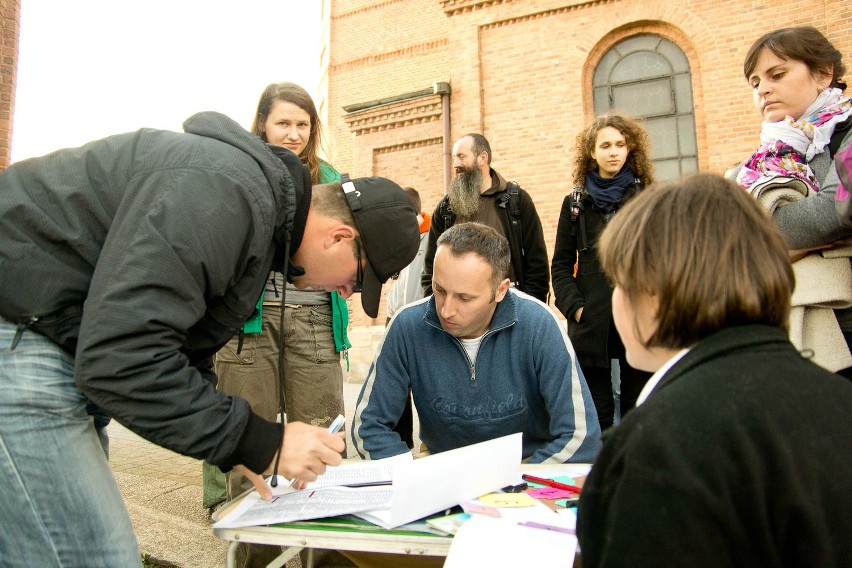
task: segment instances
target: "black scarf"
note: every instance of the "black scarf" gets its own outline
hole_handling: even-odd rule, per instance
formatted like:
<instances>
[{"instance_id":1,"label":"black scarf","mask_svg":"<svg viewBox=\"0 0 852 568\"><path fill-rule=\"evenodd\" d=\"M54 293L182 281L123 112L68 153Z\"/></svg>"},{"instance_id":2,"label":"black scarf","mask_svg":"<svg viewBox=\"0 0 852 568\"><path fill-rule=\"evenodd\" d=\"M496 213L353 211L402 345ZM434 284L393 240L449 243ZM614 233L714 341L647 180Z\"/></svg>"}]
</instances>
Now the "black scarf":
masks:
<instances>
[{"instance_id":1,"label":"black scarf","mask_svg":"<svg viewBox=\"0 0 852 568\"><path fill-rule=\"evenodd\" d=\"M626 163L619 172L612 178L603 178L595 171L589 171L586 175L586 189L593 201L595 208L607 214L615 212L620 205L627 190L636 183L637 178Z\"/></svg>"}]
</instances>

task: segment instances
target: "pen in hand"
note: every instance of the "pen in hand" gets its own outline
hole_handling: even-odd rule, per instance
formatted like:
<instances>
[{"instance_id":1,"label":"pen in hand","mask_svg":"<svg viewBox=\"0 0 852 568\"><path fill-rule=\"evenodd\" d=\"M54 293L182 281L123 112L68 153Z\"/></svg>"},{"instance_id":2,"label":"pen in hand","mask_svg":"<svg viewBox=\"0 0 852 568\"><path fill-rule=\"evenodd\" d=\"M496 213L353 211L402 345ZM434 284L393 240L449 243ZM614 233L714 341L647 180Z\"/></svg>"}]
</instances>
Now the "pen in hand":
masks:
<instances>
[{"instance_id":1,"label":"pen in hand","mask_svg":"<svg viewBox=\"0 0 852 568\"><path fill-rule=\"evenodd\" d=\"M343 426L345 422L344 416L340 413L335 419L328 428L328 432L334 434L338 432ZM288 483L288 488L292 488L294 484L299 480L295 477Z\"/></svg>"}]
</instances>

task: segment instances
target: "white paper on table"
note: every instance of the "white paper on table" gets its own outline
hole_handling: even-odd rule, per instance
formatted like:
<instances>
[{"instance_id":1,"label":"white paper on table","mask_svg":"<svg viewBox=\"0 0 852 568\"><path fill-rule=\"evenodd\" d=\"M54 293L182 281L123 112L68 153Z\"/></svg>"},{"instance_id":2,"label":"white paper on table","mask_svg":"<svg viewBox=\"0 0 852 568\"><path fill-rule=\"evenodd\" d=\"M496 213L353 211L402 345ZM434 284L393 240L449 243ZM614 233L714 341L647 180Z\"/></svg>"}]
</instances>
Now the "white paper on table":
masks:
<instances>
[{"instance_id":1,"label":"white paper on table","mask_svg":"<svg viewBox=\"0 0 852 568\"><path fill-rule=\"evenodd\" d=\"M556 512L559 516L564 517L566 524L568 527L576 530L577 518L577 507L571 507L567 508L559 509Z\"/></svg>"},{"instance_id":2,"label":"white paper on table","mask_svg":"<svg viewBox=\"0 0 852 568\"><path fill-rule=\"evenodd\" d=\"M516 477L522 456L522 433L518 433L432 455L394 467L393 496L391 506L356 514L360 517L388 529L396 527L467 501L506 486Z\"/></svg>"},{"instance_id":3,"label":"white paper on table","mask_svg":"<svg viewBox=\"0 0 852 568\"><path fill-rule=\"evenodd\" d=\"M307 490L293 491L275 496L269 501L262 500L256 490L245 496L237 507L222 519L211 526L215 529L236 528L320 518L355 513L390 505L392 493L391 485L386 486L352 488L346 487L328 487L315 490Z\"/></svg>"},{"instance_id":4,"label":"white paper on table","mask_svg":"<svg viewBox=\"0 0 852 568\"><path fill-rule=\"evenodd\" d=\"M238 506L225 517L213 525L213 528L231 528L287 522L355 513L378 507L389 506L391 490L390 483L393 477L393 471L397 464L411 462L413 458L409 452L394 457L371 461L360 461L327 468L325 472L303 489L299 490L289 487L289 481L279 475L277 487L272 487L273 501L264 502L256 491L248 492ZM354 491L328 492L329 488L366 488L370 484L385 484L383 491L361 492Z\"/></svg>"},{"instance_id":5,"label":"white paper on table","mask_svg":"<svg viewBox=\"0 0 852 568\"><path fill-rule=\"evenodd\" d=\"M492 568L526 566L547 567L554 566L564 567L573 565L577 547L577 536L559 532L522 526L503 518L496 518L480 515L473 515L470 519L463 523L454 537L445 563L443 568L466 568L470 566L486 566Z\"/></svg>"},{"instance_id":6,"label":"white paper on table","mask_svg":"<svg viewBox=\"0 0 852 568\"><path fill-rule=\"evenodd\" d=\"M500 514L502 518L511 523L534 522L567 529L574 530L576 526L576 516L572 517L563 516L537 500L534 505L527 507L503 507L499 508Z\"/></svg>"},{"instance_id":7,"label":"white paper on table","mask_svg":"<svg viewBox=\"0 0 852 568\"><path fill-rule=\"evenodd\" d=\"M338 486L345 486L354 487L378 483L392 483L395 469L398 465L412 462L413 458L411 452L406 452L393 457L376 460L359 461L330 467L313 482L307 484L306 490L313 490L325 487Z\"/></svg>"}]
</instances>

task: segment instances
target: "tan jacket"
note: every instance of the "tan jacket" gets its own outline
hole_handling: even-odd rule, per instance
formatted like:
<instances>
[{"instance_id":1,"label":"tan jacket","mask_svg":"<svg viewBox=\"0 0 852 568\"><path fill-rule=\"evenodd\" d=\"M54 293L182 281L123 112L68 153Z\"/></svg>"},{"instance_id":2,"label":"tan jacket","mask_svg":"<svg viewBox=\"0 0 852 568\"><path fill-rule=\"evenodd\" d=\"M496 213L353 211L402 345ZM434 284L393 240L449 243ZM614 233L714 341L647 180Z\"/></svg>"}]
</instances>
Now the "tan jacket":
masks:
<instances>
[{"instance_id":1,"label":"tan jacket","mask_svg":"<svg viewBox=\"0 0 852 568\"><path fill-rule=\"evenodd\" d=\"M792 298L789 325L790 341L806 356L811 355L814 362L826 369L833 372L852 366L852 356L833 310L852 307L852 245L811 254L793 263L793 268L796 282ZM809 189L801 180L777 177L755 185L749 190L764 209L771 215L776 208L807 197Z\"/></svg>"}]
</instances>

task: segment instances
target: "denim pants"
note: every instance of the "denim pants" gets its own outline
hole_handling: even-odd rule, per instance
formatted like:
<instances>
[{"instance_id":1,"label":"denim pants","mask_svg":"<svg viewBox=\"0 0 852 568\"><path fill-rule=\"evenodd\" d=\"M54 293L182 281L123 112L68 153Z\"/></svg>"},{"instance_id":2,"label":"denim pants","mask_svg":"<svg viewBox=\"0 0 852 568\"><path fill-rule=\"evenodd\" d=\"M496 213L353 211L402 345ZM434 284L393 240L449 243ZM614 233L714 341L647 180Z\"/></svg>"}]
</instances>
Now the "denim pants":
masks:
<instances>
[{"instance_id":1,"label":"denim pants","mask_svg":"<svg viewBox=\"0 0 852 568\"><path fill-rule=\"evenodd\" d=\"M16 330L14 324L0 318L0 475L4 481L0 486L0 564L5 567L73 567L77 566L138 567L141 561L131 522L90 416L86 413L86 399L74 384L74 359L48 339L32 331L25 331L15 349L10 349Z\"/></svg>"}]
</instances>

